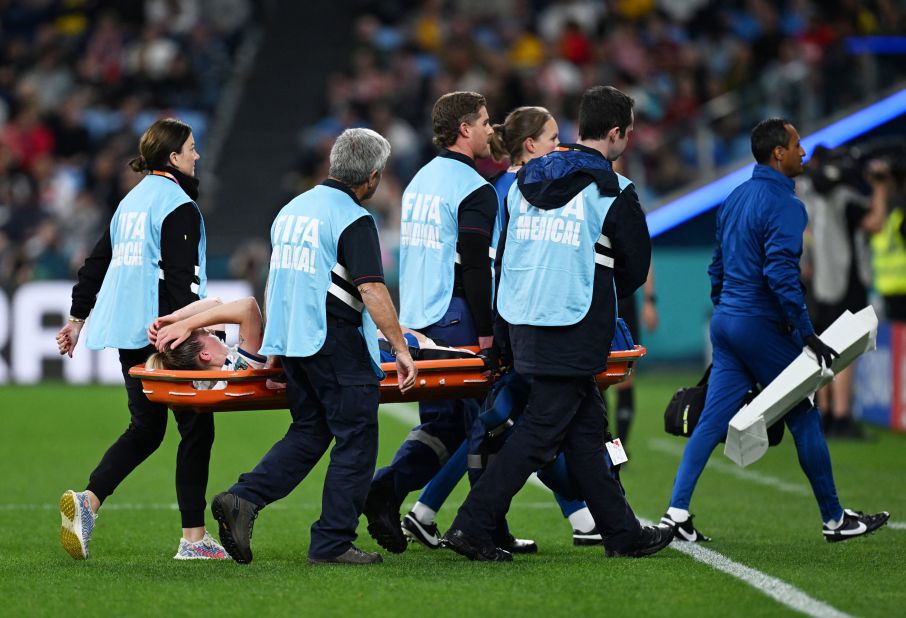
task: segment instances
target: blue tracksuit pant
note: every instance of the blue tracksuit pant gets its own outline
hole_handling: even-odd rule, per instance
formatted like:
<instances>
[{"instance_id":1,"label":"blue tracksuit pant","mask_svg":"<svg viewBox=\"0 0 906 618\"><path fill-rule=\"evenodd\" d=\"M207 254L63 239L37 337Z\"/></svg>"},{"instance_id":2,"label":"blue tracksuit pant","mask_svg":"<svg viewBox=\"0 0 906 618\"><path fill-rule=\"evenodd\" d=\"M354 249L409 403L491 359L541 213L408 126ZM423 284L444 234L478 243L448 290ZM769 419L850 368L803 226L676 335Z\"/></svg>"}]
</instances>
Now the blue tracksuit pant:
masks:
<instances>
[{"instance_id":1,"label":"blue tracksuit pant","mask_svg":"<svg viewBox=\"0 0 906 618\"><path fill-rule=\"evenodd\" d=\"M718 308L712 319L710 328L713 351L713 363L704 410L685 449L675 480L670 506L688 510L694 487L712 452L726 433L729 422L739 409L745 395L755 381L766 386L802 352L803 344L798 335L783 334L777 322L768 318L727 315ZM801 466L811 485L824 522L842 517L842 508L837 497L829 454L823 433L819 410L806 399L785 416L785 421L793 437Z\"/></svg>"},{"instance_id":2,"label":"blue tracksuit pant","mask_svg":"<svg viewBox=\"0 0 906 618\"><path fill-rule=\"evenodd\" d=\"M377 471L372 484L380 486L393 494L400 506L410 492L423 488L447 462L465 440L467 433L479 410L479 401L472 399L459 400L435 400L419 402L420 425L414 427L397 452L391 464ZM477 333L468 305L463 297L453 297L446 313L439 321L423 330L425 335L450 346L476 345Z\"/></svg>"},{"instance_id":3,"label":"blue tracksuit pant","mask_svg":"<svg viewBox=\"0 0 906 618\"><path fill-rule=\"evenodd\" d=\"M435 511L439 511L446 500L467 471L467 460L469 448L469 442L465 441L424 489L417 500ZM565 519L586 506L582 499L569 499L557 492L558 488L566 486L568 482L564 456L561 453L557 460L552 464L538 473L539 478L550 488L554 491L554 496Z\"/></svg>"}]
</instances>

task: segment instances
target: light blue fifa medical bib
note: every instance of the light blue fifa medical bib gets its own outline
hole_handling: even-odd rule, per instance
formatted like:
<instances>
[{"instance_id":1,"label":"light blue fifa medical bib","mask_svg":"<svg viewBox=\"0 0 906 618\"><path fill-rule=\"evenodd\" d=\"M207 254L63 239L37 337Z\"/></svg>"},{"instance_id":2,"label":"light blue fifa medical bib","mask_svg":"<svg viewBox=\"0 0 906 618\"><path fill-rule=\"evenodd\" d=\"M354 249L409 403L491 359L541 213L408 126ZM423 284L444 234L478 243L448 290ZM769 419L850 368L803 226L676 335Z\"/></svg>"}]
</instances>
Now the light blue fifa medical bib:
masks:
<instances>
[{"instance_id":1,"label":"light blue fifa medical bib","mask_svg":"<svg viewBox=\"0 0 906 618\"><path fill-rule=\"evenodd\" d=\"M601 231L604 220L616 197L602 196L593 182L562 207L551 210L541 210L529 204L519 189L518 184L514 182L507 197L509 220L497 304L500 315L511 324L538 326L565 326L578 323L586 315L591 304L596 265L613 269L613 258L595 252L595 243L610 248L610 241ZM617 175L621 192L631 183L627 178Z\"/></svg>"},{"instance_id":2,"label":"light blue fifa medical bib","mask_svg":"<svg viewBox=\"0 0 906 618\"><path fill-rule=\"evenodd\" d=\"M454 284L454 264L457 260L456 249L458 238L458 209L461 202L470 194L487 183L470 165L451 158L437 157L420 169L406 189L402 198L400 249L400 322L407 327L418 329L434 324L444 315L451 301Z\"/></svg>"},{"instance_id":3,"label":"light blue fifa medical bib","mask_svg":"<svg viewBox=\"0 0 906 618\"><path fill-rule=\"evenodd\" d=\"M148 174L121 201L111 221L110 228L112 258L87 325L86 347L95 350L106 348L139 349L148 345L147 328L159 316L159 280L163 278L161 264L161 228L166 217L181 205L194 202L177 183L169 177ZM206 297L206 241L204 223L202 217L198 250L199 259L198 272L199 283L196 291L200 298Z\"/></svg>"},{"instance_id":4,"label":"light blue fifa medical bib","mask_svg":"<svg viewBox=\"0 0 906 618\"><path fill-rule=\"evenodd\" d=\"M326 301L328 293L333 293L342 301L362 313L362 332L376 375L382 379L384 375L381 370L376 325L362 302L345 292L330 280L332 271L344 278L349 276L337 261L338 244L343 231L354 221L370 214L343 191L323 185L319 185L293 199L280 211L271 228L272 253L267 286L266 311L267 320L260 354L299 357L312 356L321 349L326 338L327 326Z\"/></svg>"}]
</instances>

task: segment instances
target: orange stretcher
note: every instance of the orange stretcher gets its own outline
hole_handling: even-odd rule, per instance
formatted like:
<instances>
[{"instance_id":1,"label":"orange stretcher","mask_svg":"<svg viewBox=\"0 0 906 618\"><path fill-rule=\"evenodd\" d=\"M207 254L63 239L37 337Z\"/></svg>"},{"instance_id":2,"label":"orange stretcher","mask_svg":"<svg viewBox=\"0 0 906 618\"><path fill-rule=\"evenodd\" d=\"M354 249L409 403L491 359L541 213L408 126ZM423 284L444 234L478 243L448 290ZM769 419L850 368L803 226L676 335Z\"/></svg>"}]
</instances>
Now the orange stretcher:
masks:
<instances>
[{"instance_id":1,"label":"orange stretcher","mask_svg":"<svg viewBox=\"0 0 906 618\"><path fill-rule=\"evenodd\" d=\"M130 376L141 379L144 393L152 402L163 403L174 409L192 408L197 412L210 412L273 409L284 409L288 407L284 389L269 389L266 381L282 378L282 370L278 368L237 371L210 370L200 371L145 369L142 364L130 368ZM494 379L485 375L487 368L484 357L471 358L415 361L418 373L415 386L405 394L399 392L395 362L382 363L381 367L386 374L380 385L380 403L409 402L436 399L484 398ZM596 376L598 384L603 388L622 382L631 375L634 363L648 352L644 346L636 345L632 350L610 351L607 369ZM227 387L216 389L197 389L194 383L200 381L223 381Z\"/></svg>"}]
</instances>

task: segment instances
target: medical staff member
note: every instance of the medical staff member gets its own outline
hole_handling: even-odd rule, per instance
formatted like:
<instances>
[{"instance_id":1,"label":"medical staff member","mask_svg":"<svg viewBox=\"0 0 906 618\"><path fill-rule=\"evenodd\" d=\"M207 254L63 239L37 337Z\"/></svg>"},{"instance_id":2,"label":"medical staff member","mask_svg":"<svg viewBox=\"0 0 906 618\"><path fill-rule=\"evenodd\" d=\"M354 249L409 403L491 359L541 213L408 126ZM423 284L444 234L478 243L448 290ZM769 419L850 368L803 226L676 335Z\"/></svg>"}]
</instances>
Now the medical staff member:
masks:
<instances>
[{"instance_id":1,"label":"medical staff member","mask_svg":"<svg viewBox=\"0 0 906 618\"><path fill-rule=\"evenodd\" d=\"M645 219L632 183L614 172L611 165L625 150L633 125L632 99L615 88L599 86L586 90L579 105L579 143L559 146L552 154L527 162L507 196L509 222L500 243L502 268L496 303L499 315L507 324L515 371L532 377L531 391L521 424L475 484L445 537L447 546L472 560L511 561L512 554L494 545L492 534L496 523L508 510L512 499L531 474L564 453L568 470L592 514L609 556L644 556L665 548L672 538L671 528L642 527L626 501L619 483L609 472L605 458L606 409L594 376L605 368L616 324L616 293L626 296L643 284L650 265L651 244Z\"/></svg>"},{"instance_id":2,"label":"medical staff member","mask_svg":"<svg viewBox=\"0 0 906 618\"><path fill-rule=\"evenodd\" d=\"M413 386L417 373L384 282L378 235L373 217L360 205L375 193L391 150L387 140L372 130L359 128L343 131L331 149L328 180L290 201L279 213L271 228L272 251L265 306L267 319L260 355L280 355L287 380L287 397L293 420L285 436L275 444L252 471L244 474L228 491L216 495L211 509L220 526L220 538L234 560L241 563L252 562L251 535L259 509L288 495L310 472L334 440L323 488L321 517L312 525L308 561L313 564L373 564L383 562L380 554L363 551L352 545L376 462L378 443L379 356L376 324L395 348L399 388L404 392Z\"/></svg>"},{"instance_id":3,"label":"medical staff member","mask_svg":"<svg viewBox=\"0 0 906 618\"><path fill-rule=\"evenodd\" d=\"M452 92L438 98L432 110L433 142L442 151L418 172L403 192L400 245L400 322L448 346L475 346L488 350L493 343L491 257L496 246L495 229L497 197L493 187L475 170L475 159L490 157L490 141L493 133L484 96L474 92ZM443 400L419 402L420 424L412 430L390 464L376 473L365 508L369 532L386 550L400 554L407 546L401 527L399 509L408 492L423 488L461 445L479 409L477 400Z\"/></svg>"},{"instance_id":4,"label":"medical staff member","mask_svg":"<svg viewBox=\"0 0 906 618\"><path fill-rule=\"evenodd\" d=\"M127 375L130 367L141 364L156 350L148 343L147 328L159 315L167 315L205 296L205 231L201 214L196 204L199 183L195 176L195 164L199 157L190 126L173 118L155 121L142 135L139 145L140 156L130 162L131 169L145 176L120 202L109 227L78 273L78 283L73 287L70 317L56 337L60 353L72 355L89 314L86 346L90 349L116 348L119 353L131 417L127 430L110 447L90 476L86 490L79 492L69 490L60 498L62 545L74 559L86 559L98 509L126 477L161 444L166 430L167 406L150 402L143 393L141 382ZM214 437L213 415L173 412L181 437L176 460L176 490L182 525L182 536L175 559L224 559L227 555L205 530L204 519L210 452Z\"/></svg>"},{"instance_id":5,"label":"medical staff member","mask_svg":"<svg viewBox=\"0 0 906 618\"><path fill-rule=\"evenodd\" d=\"M515 182L516 173L528 160L550 153L559 144L559 126L547 108L533 106L524 106L515 109L508 114L503 123L493 125L494 131L491 142L491 156L497 161L509 161L509 167L492 179L498 202L495 229L502 230L506 222L505 199L510 186ZM468 444L463 444L451 456L444 466L424 489L412 510L402 519L402 528L406 536L432 549L440 548L440 537L435 520L437 513L467 470ZM593 534L594 523L582 501L562 501L558 498L565 517L569 517L575 527ZM537 544L528 540L511 538L505 522L501 522L495 535L500 545L505 545L508 550L524 553L532 553L537 550Z\"/></svg>"},{"instance_id":6,"label":"medical staff member","mask_svg":"<svg viewBox=\"0 0 906 618\"><path fill-rule=\"evenodd\" d=\"M676 539L695 542L711 540L693 526L689 508L694 487L709 458L753 384L769 385L807 346L822 365L829 368L836 353L816 336L806 308L799 268L807 216L803 203L796 197L794 178L802 173L804 153L797 130L786 120L774 118L761 121L751 132L751 149L757 164L751 178L735 189L721 206L717 217L716 246L709 270L714 308L710 328L713 351L713 364L704 409L684 451L674 483L670 505L661 522L676 528ZM887 522L888 512L868 515L842 508L837 495L819 411L807 398L784 417L795 443L801 467L809 480L824 523L822 533L828 542L842 541L869 533Z\"/></svg>"}]
</instances>

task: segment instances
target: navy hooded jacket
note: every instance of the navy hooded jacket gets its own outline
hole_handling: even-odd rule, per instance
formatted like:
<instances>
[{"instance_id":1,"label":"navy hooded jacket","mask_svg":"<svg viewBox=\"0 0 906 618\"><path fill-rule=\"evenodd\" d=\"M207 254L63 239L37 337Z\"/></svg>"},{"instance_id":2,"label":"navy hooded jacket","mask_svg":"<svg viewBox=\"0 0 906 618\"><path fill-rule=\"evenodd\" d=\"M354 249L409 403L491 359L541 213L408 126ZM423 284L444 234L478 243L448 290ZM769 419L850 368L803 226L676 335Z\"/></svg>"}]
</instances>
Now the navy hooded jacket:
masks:
<instances>
[{"instance_id":1,"label":"navy hooded jacket","mask_svg":"<svg viewBox=\"0 0 906 618\"><path fill-rule=\"evenodd\" d=\"M615 286L619 297L625 297L634 293L647 279L651 256L651 242L645 218L633 184L620 192L618 180L609 162L599 151L579 145L562 144L554 152L528 162L517 174L517 182L524 197L535 207L546 210L562 207L591 183L595 183L602 195L617 195L602 225L602 232L611 239L614 269L596 267L591 305L585 317L573 326L543 327L524 325L508 325L498 314L495 325L495 342L502 347L505 356L512 354L516 370L527 375L589 376L604 370L614 332L616 316ZM505 258L506 235L504 226L498 246L498 268Z\"/></svg>"},{"instance_id":2,"label":"navy hooded jacket","mask_svg":"<svg viewBox=\"0 0 906 618\"><path fill-rule=\"evenodd\" d=\"M771 167L759 164L755 166L752 177L734 190L719 209L717 219L716 248L708 270L712 286L712 300L718 312L733 316L767 317L777 321L780 325L793 328L804 338L814 332L806 307L799 266L803 243L803 233L808 220L804 204L795 196L795 182Z\"/></svg>"}]
</instances>

